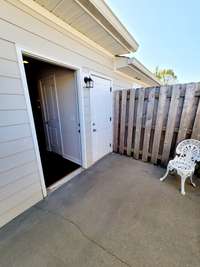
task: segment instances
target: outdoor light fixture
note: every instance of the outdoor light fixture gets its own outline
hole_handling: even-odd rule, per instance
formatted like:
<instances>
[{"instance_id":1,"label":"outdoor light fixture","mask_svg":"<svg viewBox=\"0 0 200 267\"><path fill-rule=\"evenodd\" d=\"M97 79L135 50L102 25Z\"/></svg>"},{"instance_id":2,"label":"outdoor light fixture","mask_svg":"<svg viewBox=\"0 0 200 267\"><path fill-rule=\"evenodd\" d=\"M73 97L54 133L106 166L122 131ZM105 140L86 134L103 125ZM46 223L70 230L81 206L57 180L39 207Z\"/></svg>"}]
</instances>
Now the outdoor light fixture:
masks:
<instances>
[{"instance_id":1,"label":"outdoor light fixture","mask_svg":"<svg viewBox=\"0 0 200 267\"><path fill-rule=\"evenodd\" d=\"M84 77L84 81L86 86L84 87L89 88L93 88L94 86L94 82L90 76L88 77Z\"/></svg>"}]
</instances>

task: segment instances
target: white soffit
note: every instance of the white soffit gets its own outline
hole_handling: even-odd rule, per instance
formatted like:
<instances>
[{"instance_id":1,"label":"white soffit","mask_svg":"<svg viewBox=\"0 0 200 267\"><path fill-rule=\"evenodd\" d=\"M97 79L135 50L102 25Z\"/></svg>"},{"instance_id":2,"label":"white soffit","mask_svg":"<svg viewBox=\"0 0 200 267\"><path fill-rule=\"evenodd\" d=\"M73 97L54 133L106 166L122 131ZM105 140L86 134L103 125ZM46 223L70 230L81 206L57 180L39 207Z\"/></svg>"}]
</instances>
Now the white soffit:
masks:
<instances>
[{"instance_id":1,"label":"white soffit","mask_svg":"<svg viewBox=\"0 0 200 267\"><path fill-rule=\"evenodd\" d=\"M135 40L122 24L103 0L34 0L39 4L53 14L84 35L114 55L118 55L125 54L131 52L135 52L139 46Z\"/></svg>"},{"instance_id":2,"label":"white soffit","mask_svg":"<svg viewBox=\"0 0 200 267\"><path fill-rule=\"evenodd\" d=\"M159 86L161 85L160 81L156 78L154 74L151 72L136 59L134 58L120 57L116 57L116 70L121 72L135 79L139 82L145 83L148 86Z\"/></svg>"}]
</instances>

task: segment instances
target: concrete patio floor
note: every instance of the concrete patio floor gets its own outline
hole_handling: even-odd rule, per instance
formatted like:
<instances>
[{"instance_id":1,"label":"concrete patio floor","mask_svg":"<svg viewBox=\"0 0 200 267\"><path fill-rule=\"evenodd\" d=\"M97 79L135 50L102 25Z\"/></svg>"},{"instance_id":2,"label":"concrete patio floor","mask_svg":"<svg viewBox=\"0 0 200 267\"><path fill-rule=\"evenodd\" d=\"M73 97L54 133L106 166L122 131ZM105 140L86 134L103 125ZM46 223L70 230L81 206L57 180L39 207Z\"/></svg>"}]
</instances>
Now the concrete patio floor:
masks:
<instances>
[{"instance_id":1,"label":"concrete patio floor","mask_svg":"<svg viewBox=\"0 0 200 267\"><path fill-rule=\"evenodd\" d=\"M194 189L187 183L186 188L186 196L182 196L179 192L179 180L175 177L169 177L163 184L158 180L165 170L155 166L115 154L107 156L91 168L85 171L50 195L44 200L11 222L0 230L0 267L28 267L37 266L60 267L64 266L85 267L105 266L164 267L193 267L200 266L200 187Z\"/></svg>"}]
</instances>

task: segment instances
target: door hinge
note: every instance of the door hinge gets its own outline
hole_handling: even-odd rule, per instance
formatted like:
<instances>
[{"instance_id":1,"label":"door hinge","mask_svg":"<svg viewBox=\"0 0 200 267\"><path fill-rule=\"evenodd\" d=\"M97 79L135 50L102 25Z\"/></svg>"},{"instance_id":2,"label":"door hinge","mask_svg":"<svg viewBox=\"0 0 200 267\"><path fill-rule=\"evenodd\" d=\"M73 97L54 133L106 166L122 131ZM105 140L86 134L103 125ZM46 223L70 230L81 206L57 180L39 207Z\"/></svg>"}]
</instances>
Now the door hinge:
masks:
<instances>
[{"instance_id":1,"label":"door hinge","mask_svg":"<svg viewBox=\"0 0 200 267\"><path fill-rule=\"evenodd\" d=\"M110 87L110 92L112 92L112 87Z\"/></svg>"},{"instance_id":2,"label":"door hinge","mask_svg":"<svg viewBox=\"0 0 200 267\"><path fill-rule=\"evenodd\" d=\"M110 117L110 123L112 121L112 117Z\"/></svg>"},{"instance_id":3,"label":"door hinge","mask_svg":"<svg viewBox=\"0 0 200 267\"><path fill-rule=\"evenodd\" d=\"M111 142L110 144L110 148L112 146Z\"/></svg>"}]
</instances>

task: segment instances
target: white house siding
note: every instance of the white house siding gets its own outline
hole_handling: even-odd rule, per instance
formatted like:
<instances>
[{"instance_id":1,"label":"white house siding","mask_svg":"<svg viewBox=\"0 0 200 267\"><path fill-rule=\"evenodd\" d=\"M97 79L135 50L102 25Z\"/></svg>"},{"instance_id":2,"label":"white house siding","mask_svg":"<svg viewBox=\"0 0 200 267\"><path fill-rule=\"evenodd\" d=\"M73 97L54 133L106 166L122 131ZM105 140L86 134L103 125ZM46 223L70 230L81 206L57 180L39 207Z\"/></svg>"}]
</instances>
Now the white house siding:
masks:
<instances>
[{"instance_id":1,"label":"white house siding","mask_svg":"<svg viewBox=\"0 0 200 267\"><path fill-rule=\"evenodd\" d=\"M114 77L113 86L113 90L117 90L128 89L133 88L133 82L127 81L129 80L123 77L121 77L115 74Z\"/></svg>"},{"instance_id":2,"label":"white house siding","mask_svg":"<svg viewBox=\"0 0 200 267\"><path fill-rule=\"evenodd\" d=\"M30 125L20 73L16 53L16 45L33 52L36 54L81 68L81 82L83 87L83 77L92 72L98 73L112 78L114 88L130 88L133 82L113 72L114 67L113 62L113 58L93 47L90 47L81 40L69 33L64 29L60 28L50 21L26 7L16 0L8 1L0 0L0 105L0 226L1 226L43 198L41 188L40 179L33 142ZM86 148L87 166L92 165L91 130L90 101L90 93L88 89L84 89L83 91L85 138Z\"/></svg>"},{"instance_id":3,"label":"white house siding","mask_svg":"<svg viewBox=\"0 0 200 267\"><path fill-rule=\"evenodd\" d=\"M26 109L26 104L17 61L15 45L13 43L0 39L0 226L4 225L14 217L43 198L42 194L40 181L38 173L38 169L36 161L36 157L33 145L28 116Z\"/></svg>"}]
</instances>

